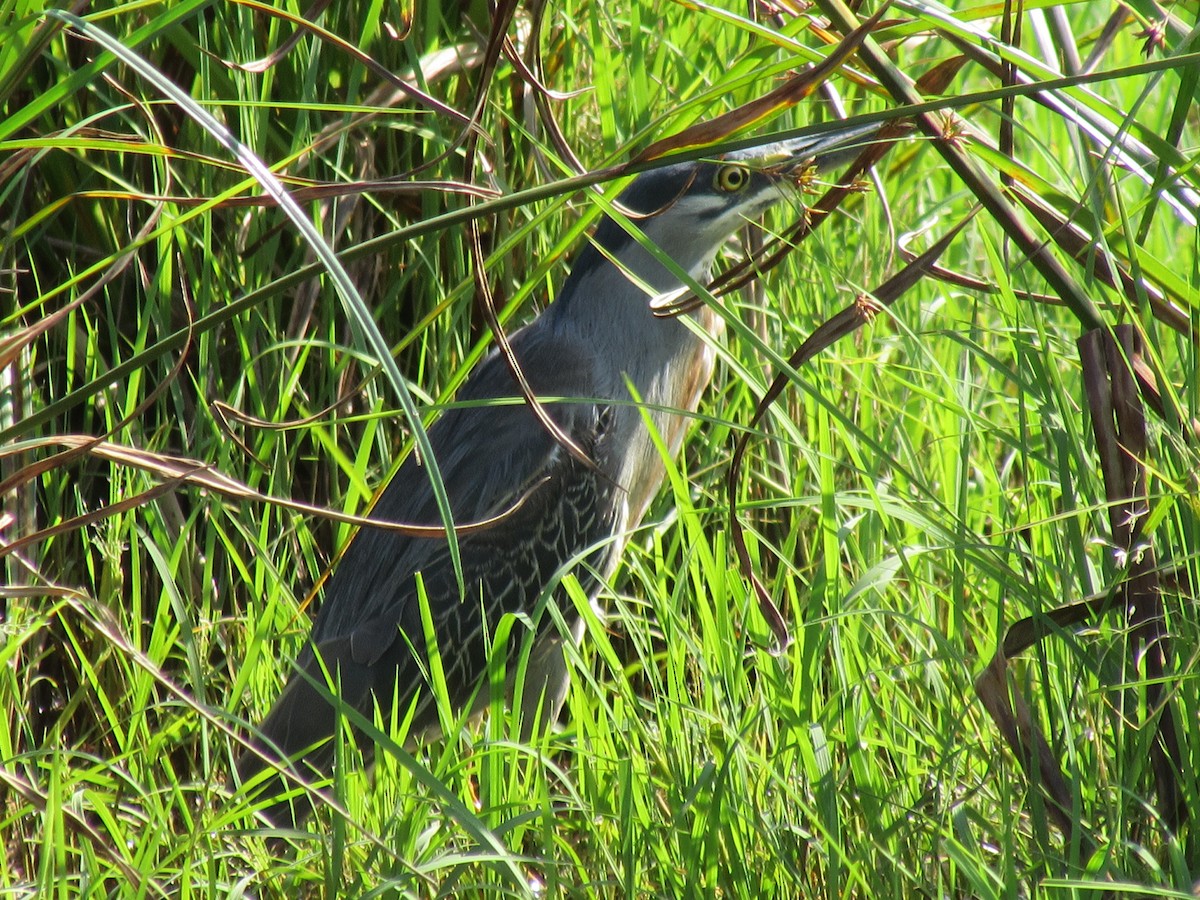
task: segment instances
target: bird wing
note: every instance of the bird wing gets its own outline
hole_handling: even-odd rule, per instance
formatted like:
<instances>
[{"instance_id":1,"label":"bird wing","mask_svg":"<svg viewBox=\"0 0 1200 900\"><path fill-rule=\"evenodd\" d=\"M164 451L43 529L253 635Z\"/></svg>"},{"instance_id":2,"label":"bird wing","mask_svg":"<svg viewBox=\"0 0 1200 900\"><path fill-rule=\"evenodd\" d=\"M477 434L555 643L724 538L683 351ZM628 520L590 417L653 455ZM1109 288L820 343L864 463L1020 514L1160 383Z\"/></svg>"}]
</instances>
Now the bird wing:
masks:
<instances>
[{"instance_id":1,"label":"bird wing","mask_svg":"<svg viewBox=\"0 0 1200 900\"><path fill-rule=\"evenodd\" d=\"M465 702L485 669L487 632L504 612L530 612L550 577L572 558L620 529L623 494L609 477L575 459L552 437L525 404L459 407L448 412L429 431L456 522L478 521L513 510L496 526L458 536L466 595L461 595L446 541L364 526L351 541L329 582L310 642L297 658L297 670L260 727L261 735L290 758L333 735L338 719L323 687L329 674L338 682L341 702L369 716L373 698L386 710L396 694L402 712L424 682L427 661L416 576L419 571L433 619L448 688L457 705ZM589 350L546 335L534 324L513 336L513 348L538 396L591 398L577 403L551 403L545 407L565 433L603 467L611 408L595 401L594 361ZM384 490L370 515L388 521L435 525L440 521L426 471L410 456ZM502 359L493 355L481 364L459 396L464 402L519 395ZM332 760L327 744L303 759L308 766L327 773ZM243 779L262 768L262 753L250 751L238 762ZM413 725L414 734L436 724L436 713L427 708Z\"/></svg>"},{"instance_id":2,"label":"bird wing","mask_svg":"<svg viewBox=\"0 0 1200 900\"><path fill-rule=\"evenodd\" d=\"M498 405L461 406L449 411L430 428L429 436L456 523L476 522L509 513L495 527L458 537L463 576L468 586L506 555L506 547L518 548L530 541L530 532L562 500L560 494L587 471L565 451L523 402ZM355 634L358 640L355 655L368 662L379 649L369 650L381 637L376 626L380 617L410 618L397 607L413 607L414 575L421 572L427 594L439 603L441 590L458 584L445 538L420 538L366 525L353 537L329 582L312 634L317 642ZM512 346L536 395L543 397L581 397L594 401L591 353L531 326L513 335ZM440 526L441 518L425 467L411 454L383 491L369 515L383 521ZM547 404L545 408L571 441L594 453L603 434L607 408L594 402ZM460 404L519 397L518 389L502 359L493 353L480 365L459 395Z\"/></svg>"}]
</instances>

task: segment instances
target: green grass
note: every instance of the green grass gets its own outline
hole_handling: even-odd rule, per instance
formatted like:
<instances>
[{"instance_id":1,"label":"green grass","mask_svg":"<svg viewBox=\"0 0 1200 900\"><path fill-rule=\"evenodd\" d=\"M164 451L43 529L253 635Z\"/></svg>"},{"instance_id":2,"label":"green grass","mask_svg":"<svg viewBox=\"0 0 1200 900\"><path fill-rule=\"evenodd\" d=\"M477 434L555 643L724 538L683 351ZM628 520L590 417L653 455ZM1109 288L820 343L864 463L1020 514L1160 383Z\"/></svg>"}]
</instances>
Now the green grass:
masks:
<instances>
[{"instance_id":1,"label":"green grass","mask_svg":"<svg viewBox=\"0 0 1200 900\"><path fill-rule=\"evenodd\" d=\"M440 187L353 190L299 207L341 256L353 288L342 295L293 220L258 198L268 190L156 82L18 0L0 0L0 538L5 542L0 655L0 894L144 896L1053 897L1189 897L1200 872L1197 827L1159 818L1149 758L1156 720L1121 609L1052 635L1011 661L1007 672L1063 768L1072 798L1070 838L978 699L973 684L1015 621L1116 589L1129 575L1113 552L1108 502L1080 370L1081 296L1106 324L1138 326L1168 410L1149 414L1149 524L1175 656L1164 682L1182 747L1177 783L1186 807L1200 809L1196 512L1198 357L1194 335L1154 319L1149 293L1165 291L1186 325L1200 302L1200 242L1196 227L1157 190L1154 157L1177 161L1176 188L1197 192L1197 68L1194 6L1174 4L1164 47L1142 57L1148 2L1106 38L1107 4L1042 4L1024 13L1019 48L1003 42L999 6L961 5L951 20L918 3L894 3L878 40L912 80L959 52L944 32L980 31L1036 85L1058 77L1059 55L1100 53L1088 84L1060 87L1069 107L1041 106L1023 86L1006 109L996 76L971 60L943 94L978 134L959 144L992 184L1008 173L1062 217L1077 222L1142 281L1131 297L1109 287L1093 265L1052 249L1080 293L1052 289L990 213L974 218L938 263L989 291L928 277L798 372L754 433L737 493L756 569L783 610L794 641L780 654L729 543L727 478L734 444L784 360L820 323L903 268L896 241L920 253L970 211L976 192L916 133L876 166L876 180L752 289L723 299L729 322L718 374L683 452L604 596L608 621L589 618L561 731L522 745L504 709L410 758L387 735L374 779L350 767L335 786L340 801L281 847L227 780L239 740L275 697L308 630L306 600L353 529L349 524L264 501L258 494L358 515L414 441L400 393L406 385L426 425L492 343L476 304L463 196ZM510 327L528 319L552 297L598 208L582 191L536 191L570 174L547 114L589 170L627 159L653 141L764 95L793 69L828 52L801 18L747 22L744 5L550 3L532 38L526 10L508 30L522 52L538 48L545 103L506 58L493 71L453 65L420 87L460 113L482 96L480 164L466 174L457 121L409 99L383 107L379 75L346 49L308 34L261 73L223 65L268 57L294 32L295 7L275 18L237 4L128 4L88 10L87 20L171 80L270 166L288 189L382 179L477 182L502 194L481 222L488 281ZM332 5L318 24L399 74L489 30L480 5L418 4L405 40L401 4ZM830 82L851 116L898 108L862 56ZM1152 147L1147 178L1079 130L1086 115ZM833 117L825 94L759 126L760 135ZM201 462L210 480L169 478L166 455ZM987 148L1006 121L1015 133L1009 156ZM764 223L778 232L801 215L796 204ZM89 436L127 448L126 458L80 442ZM570 577L557 602L587 606ZM246 487L242 496L215 491L216 474ZM397 370L380 370L380 340Z\"/></svg>"}]
</instances>

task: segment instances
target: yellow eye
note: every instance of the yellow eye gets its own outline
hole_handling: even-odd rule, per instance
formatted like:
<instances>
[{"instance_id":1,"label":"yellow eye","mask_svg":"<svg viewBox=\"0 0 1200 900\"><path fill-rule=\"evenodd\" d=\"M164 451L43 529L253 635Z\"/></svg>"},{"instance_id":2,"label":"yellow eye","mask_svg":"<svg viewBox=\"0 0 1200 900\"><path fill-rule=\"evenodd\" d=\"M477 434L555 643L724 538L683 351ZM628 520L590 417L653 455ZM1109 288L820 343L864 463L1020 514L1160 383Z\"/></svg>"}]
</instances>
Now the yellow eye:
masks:
<instances>
[{"instance_id":1,"label":"yellow eye","mask_svg":"<svg viewBox=\"0 0 1200 900\"><path fill-rule=\"evenodd\" d=\"M729 164L719 168L714 178L714 185L717 190L727 193L735 193L744 189L750 181L750 172L745 166Z\"/></svg>"}]
</instances>

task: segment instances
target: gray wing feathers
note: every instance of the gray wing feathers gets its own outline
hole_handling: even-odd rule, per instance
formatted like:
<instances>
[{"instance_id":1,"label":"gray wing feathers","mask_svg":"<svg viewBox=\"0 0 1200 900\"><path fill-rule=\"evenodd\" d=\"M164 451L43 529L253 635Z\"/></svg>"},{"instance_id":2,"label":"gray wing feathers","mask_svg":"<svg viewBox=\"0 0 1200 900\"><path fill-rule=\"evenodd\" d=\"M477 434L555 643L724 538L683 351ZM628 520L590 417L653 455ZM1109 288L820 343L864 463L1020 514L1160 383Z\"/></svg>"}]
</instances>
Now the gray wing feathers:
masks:
<instances>
[{"instance_id":1,"label":"gray wing feathers","mask_svg":"<svg viewBox=\"0 0 1200 900\"><path fill-rule=\"evenodd\" d=\"M559 445L524 405L510 404L452 409L430 428L430 438L456 522L477 521L502 514L565 462ZM328 587L312 633L317 642L354 631L388 611L395 612L394 593L411 590L413 573L422 571L427 583L436 576L431 567L451 564L444 540L412 538L399 533L363 528L346 550ZM595 396L589 385L592 366L589 352L565 352L561 339L546 341L539 330L528 327L515 335L512 342L535 392L541 396ZM369 514L382 520L424 525L442 524L425 468L412 455L401 466ZM503 361L493 354L479 367L458 397L460 403L514 397L517 389ZM592 404L546 404L550 414L573 440L587 442L597 412ZM495 529L515 540L523 538L505 524ZM495 535L487 535L482 542L494 551Z\"/></svg>"},{"instance_id":2,"label":"gray wing feathers","mask_svg":"<svg viewBox=\"0 0 1200 900\"><path fill-rule=\"evenodd\" d=\"M311 679L325 685L327 670L339 685L342 701L370 717L374 701L388 709L397 683L403 691L401 710L424 680L423 661L413 654L425 650L414 575L422 573L451 693L468 694L479 674L470 664L483 656L484 607L490 627L501 614L535 602L548 578L569 558L611 533L619 490L603 476L579 463L557 444L527 407L521 404L452 409L431 428L430 436L456 520L466 522L497 515L524 498L521 509L497 526L458 539L467 596L461 598L445 542L365 527L352 540L330 580L308 644L297 659L298 669L260 727L261 736L291 758L335 733L337 713ZM564 348L561 336L550 341L532 326L514 336L513 345L537 395L593 398L597 393L592 355L584 347ZM371 516L390 521L435 525L440 521L426 472L412 457L402 465L371 511ZM605 407L587 401L545 407L566 433L591 453L604 454ZM514 396L517 390L503 361L493 355L479 367L458 398L465 401ZM261 754L250 750L238 763L243 780L263 767ZM305 764L328 773L331 753L325 748L305 756Z\"/></svg>"}]
</instances>

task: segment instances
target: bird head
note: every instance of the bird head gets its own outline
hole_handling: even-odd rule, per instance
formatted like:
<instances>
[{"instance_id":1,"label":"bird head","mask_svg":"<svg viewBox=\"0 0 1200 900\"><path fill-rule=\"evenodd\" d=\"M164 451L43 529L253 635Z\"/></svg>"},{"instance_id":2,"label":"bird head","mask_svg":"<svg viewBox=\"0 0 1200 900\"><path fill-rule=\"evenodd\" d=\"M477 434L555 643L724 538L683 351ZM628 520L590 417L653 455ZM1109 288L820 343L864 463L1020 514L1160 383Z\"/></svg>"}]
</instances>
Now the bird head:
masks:
<instances>
[{"instance_id":1,"label":"bird head","mask_svg":"<svg viewBox=\"0 0 1200 900\"><path fill-rule=\"evenodd\" d=\"M789 140L730 152L709 158L683 162L642 172L618 195L613 206L640 232L694 280L705 281L718 250L746 221L755 219L769 207L797 193L796 187L812 170L829 171L854 158L878 130L878 125L850 127L813 137ZM592 237L593 246L579 258L559 298L565 298L606 265L622 271L649 286L655 294L682 288L682 281L636 238L627 226L606 215Z\"/></svg>"}]
</instances>

